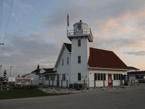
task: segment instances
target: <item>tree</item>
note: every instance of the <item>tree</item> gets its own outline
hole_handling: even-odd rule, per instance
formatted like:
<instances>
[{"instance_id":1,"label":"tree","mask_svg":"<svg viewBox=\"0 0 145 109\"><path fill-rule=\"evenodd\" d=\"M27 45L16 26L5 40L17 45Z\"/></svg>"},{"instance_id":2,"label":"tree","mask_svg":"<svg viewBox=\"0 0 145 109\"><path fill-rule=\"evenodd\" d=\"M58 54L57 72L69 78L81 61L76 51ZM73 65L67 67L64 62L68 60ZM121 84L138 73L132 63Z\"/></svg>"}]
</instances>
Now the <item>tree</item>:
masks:
<instances>
[{"instance_id":1,"label":"tree","mask_svg":"<svg viewBox=\"0 0 145 109\"><path fill-rule=\"evenodd\" d=\"M39 69L39 65L38 63L37 70Z\"/></svg>"},{"instance_id":2,"label":"tree","mask_svg":"<svg viewBox=\"0 0 145 109\"><path fill-rule=\"evenodd\" d=\"M4 78L0 77L0 81L3 81L3 79Z\"/></svg>"}]
</instances>

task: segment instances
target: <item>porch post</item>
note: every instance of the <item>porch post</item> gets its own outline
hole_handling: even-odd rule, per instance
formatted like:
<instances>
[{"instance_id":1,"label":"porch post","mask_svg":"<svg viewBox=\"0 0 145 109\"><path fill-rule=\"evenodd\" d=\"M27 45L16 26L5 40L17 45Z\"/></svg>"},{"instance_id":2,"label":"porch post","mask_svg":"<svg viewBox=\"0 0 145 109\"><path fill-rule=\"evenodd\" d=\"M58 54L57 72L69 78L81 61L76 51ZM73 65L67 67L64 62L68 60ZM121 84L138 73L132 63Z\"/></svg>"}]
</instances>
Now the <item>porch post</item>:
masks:
<instances>
[{"instance_id":1,"label":"porch post","mask_svg":"<svg viewBox=\"0 0 145 109\"><path fill-rule=\"evenodd\" d=\"M54 80L52 80L52 86L54 86Z\"/></svg>"},{"instance_id":2,"label":"porch post","mask_svg":"<svg viewBox=\"0 0 145 109\"><path fill-rule=\"evenodd\" d=\"M61 87L63 87L63 80L61 80Z\"/></svg>"},{"instance_id":3,"label":"porch post","mask_svg":"<svg viewBox=\"0 0 145 109\"><path fill-rule=\"evenodd\" d=\"M84 80L84 89L85 87L85 78Z\"/></svg>"},{"instance_id":4,"label":"porch post","mask_svg":"<svg viewBox=\"0 0 145 109\"><path fill-rule=\"evenodd\" d=\"M66 82L67 85L66 87L68 88L68 80L66 81L67 83Z\"/></svg>"},{"instance_id":5,"label":"porch post","mask_svg":"<svg viewBox=\"0 0 145 109\"><path fill-rule=\"evenodd\" d=\"M50 79L49 81L49 87L50 85Z\"/></svg>"},{"instance_id":6,"label":"porch post","mask_svg":"<svg viewBox=\"0 0 145 109\"><path fill-rule=\"evenodd\" d=\"M105 87L105 80L103 80L103 87Z\"/></svg>"},{"instance_id":7,"label":"porch post","mask_svg":"<svg viewBox=\"0 0 145 109\"><path fill-rule=\"evenodd\" d=\"M112 88L113 86L113 79L112 81Z\"/></svg>"},{"instance_id":8,"label":"porch post","mask_svg":"<svg viewBox=\"0 0 145 109\"><path fill-rule=\"evenodd\" d=\"M94 88L96 88L96 80L94 80Z\"/></svg>"}]
</instances>

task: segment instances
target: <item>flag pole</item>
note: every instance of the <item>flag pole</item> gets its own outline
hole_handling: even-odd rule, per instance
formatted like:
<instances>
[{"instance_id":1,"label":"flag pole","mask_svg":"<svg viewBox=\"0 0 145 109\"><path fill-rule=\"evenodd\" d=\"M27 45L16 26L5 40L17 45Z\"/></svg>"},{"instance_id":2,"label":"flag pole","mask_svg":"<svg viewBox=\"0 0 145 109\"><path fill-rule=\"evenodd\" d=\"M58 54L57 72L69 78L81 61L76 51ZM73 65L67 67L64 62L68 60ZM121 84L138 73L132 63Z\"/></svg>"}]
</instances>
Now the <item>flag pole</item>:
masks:
<instances>
[{"instance_id":1,"label":"flag pole","mask_svg":"<svg viewBox=\"0 0 145 109\"><path fill-rule=\"evenodd\" d=\"M69 16L67 12L67 33L68 35L68 31L69 21Z\"/></svg>"}]
</instances>

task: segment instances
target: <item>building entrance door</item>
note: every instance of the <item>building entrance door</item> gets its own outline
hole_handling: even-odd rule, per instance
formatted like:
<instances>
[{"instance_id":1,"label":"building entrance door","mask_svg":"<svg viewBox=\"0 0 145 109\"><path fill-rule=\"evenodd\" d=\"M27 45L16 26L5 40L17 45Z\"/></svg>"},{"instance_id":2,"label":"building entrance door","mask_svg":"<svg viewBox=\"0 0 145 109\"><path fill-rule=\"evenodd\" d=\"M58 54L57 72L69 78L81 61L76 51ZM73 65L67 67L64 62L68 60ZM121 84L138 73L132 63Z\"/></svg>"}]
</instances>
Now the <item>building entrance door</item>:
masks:
<instances>
[{"instance_id":1,"label":"building entrance door","mask_svg":"<svg viewBox=\"0 0 145 109\"><path fill-rule=\"evenodd\" d=\"M108 74L108 86L112 86L112 74Z\"/></svg>"}]
</instances>

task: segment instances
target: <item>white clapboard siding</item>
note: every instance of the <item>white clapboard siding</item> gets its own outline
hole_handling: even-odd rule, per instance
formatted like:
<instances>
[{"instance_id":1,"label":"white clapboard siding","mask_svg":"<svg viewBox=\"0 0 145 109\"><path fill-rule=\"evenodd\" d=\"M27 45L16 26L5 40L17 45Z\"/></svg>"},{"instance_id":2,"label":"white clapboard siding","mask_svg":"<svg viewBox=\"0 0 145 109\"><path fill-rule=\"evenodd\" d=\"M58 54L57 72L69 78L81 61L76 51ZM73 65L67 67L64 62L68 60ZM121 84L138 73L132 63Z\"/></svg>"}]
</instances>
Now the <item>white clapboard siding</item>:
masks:
<instances>
[{"instance_id":1,"label":"white clapboard siding","mask_svg":"<svg viewBox=\"0 0 145 109\"><path fill-rule=\"evenodd\" d=\"M114 80L113 82L113 86L120 86L121 82L120 84L120 80Z\"/></svg>"},{"instance_id":2,"label":"white clapboard siding","mask_svg":"<svg viewBox=\"0 0 145 109\"><path fill-rule=\"evenodd\" d=\"M63 49L63 51L61 56L59 57L60 59L58 62L58 67L57 65L56 70L57 72L55 73L59 74L59 86L61 86L62 74L66 74L66 79L69 79L70 77L71 70L70 69L71 59L71 55L65 46L64 44L63 47L62 51ZM67 66L67 57L69 57L69 63ZM64 65L62 65L62 59L64 59ZM57 76L56 79L54 80L57 80Z\"/></svg>"},{"instance_id":3,"label":"white clapboard siding","mask_svg":"<svg viewBox=\"0 0 145 109\"><path fill-rule=\"evenodd\" d=\"M88 52L89 44L88 39L83 37L82 39L81 37L81 47L78 47L78 39L74 38L72 40L72 47L71 62L71 77L70 79L72 84L74 84L76 82L83 83L83 81L82 82L78 81L78 73L81 73L81 76L86 77L84 76L88 76L88 68L87 69L88 64L87 66L89 55L89 50ZM81 64L78 63L78 56L81 56ZM88 81L88 77L86 78ZM83 78L81 79L83 80Z\"/></svg>"}]
</instances>

